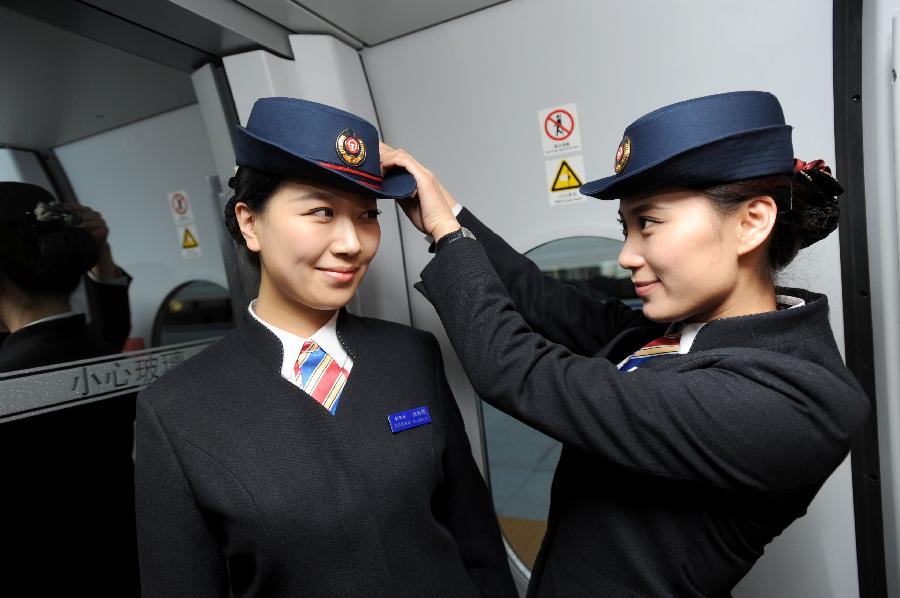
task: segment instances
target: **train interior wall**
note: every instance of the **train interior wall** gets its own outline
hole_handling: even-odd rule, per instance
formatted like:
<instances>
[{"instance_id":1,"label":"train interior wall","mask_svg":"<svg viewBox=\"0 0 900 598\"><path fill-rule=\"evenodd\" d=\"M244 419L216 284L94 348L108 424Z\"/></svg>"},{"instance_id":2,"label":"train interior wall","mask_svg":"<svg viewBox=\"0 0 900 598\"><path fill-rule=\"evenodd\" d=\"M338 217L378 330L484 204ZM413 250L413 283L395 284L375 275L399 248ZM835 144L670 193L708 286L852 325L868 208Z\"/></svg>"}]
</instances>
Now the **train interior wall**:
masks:
<instances>
[{"instance_id":1,"label":"train interior wall","mask_svg":"<svg viewBox=\"0 0 900 598\"><path fill-rule=\"evenodd\" d=\"M900 69L900 0L873 0L863 3L862 58L863 137L865 146L865 188L873 322L874 368L878 405L878 427L883 501L885 555L889 596L900 597L900 545L900 515L897 510L900 492L900 372L896 366L900 361L900 264L900 215L897 198L900 153L896 142L900 137L900 97L896 88L896 76Z\"/></svg>"}]
</instances>

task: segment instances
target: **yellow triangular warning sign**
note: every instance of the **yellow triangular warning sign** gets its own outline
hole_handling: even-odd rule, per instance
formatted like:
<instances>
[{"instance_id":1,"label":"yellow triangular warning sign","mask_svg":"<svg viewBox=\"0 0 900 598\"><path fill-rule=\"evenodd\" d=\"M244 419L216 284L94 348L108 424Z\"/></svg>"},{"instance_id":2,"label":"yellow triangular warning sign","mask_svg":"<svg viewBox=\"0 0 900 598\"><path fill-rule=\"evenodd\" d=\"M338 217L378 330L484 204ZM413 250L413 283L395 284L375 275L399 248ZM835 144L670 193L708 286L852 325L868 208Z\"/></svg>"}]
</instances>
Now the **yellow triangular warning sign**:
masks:
<instances>
[{"instance_id":1,"label":"yellow triangular warning sign","mask_svg":"<svg viewBox=\"0 0 900 598\"><path fill-rule=\"evenodd\" d=\"M183 237L182 246L183 249L188 249L197 248L199 245L195 237L191 232L189 228L185 228Z\"/></svg>"},{"instance_id":2,"label":"yellow triangular warning sign","mask_svg":"<svg viewBox=\"0 0 900 598\"><path fill-rule=\"evenodd\" d=\"M578 188L582 185L582 182L566 160L562 160L551 188L551 191L561 191Z\"/></svg>"}]
</instances>

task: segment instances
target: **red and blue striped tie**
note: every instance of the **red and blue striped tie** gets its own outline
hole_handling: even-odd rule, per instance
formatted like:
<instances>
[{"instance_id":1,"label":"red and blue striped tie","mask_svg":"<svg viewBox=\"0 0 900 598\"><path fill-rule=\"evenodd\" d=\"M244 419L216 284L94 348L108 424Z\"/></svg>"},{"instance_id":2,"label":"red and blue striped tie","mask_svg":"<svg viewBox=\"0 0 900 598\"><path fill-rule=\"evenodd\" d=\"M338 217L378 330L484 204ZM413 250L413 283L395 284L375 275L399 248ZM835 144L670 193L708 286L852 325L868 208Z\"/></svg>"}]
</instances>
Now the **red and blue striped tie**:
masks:
<instances>
[{"instance_id":1,"label":"red and blue striped tie","mask_svg":"<svg viewBox=\"0 0 900 598\"><path fill-rule=\"evenodd\" d=\"M314 399L334 415L343 389L349 376L349 372L344 369L314 341L305 341L295 362L293 370L296 384Z\"/></svg>"},{"instance_id":2,"label":"red and blue striped tie","mask_svg":"<svg viewBox=\"0 0 900 598\"><path fill-rule=\"evenodd\" d=\"M618 370L624 372L629 372L635 370L648 360L663 357L673 357L679 355L680 345L680 335L668 335L656 339L648 343L632 354L618 365Z\"/></svg>"}]
</instances>

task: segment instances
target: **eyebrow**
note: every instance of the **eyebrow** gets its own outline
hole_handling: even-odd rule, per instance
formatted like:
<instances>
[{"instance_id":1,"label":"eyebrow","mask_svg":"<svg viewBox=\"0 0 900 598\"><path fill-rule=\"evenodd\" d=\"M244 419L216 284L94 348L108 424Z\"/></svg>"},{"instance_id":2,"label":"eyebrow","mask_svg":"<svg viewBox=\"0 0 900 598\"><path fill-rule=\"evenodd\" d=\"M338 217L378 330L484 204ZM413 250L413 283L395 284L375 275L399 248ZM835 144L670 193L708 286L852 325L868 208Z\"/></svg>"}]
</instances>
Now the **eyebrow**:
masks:
<instances>
[{"instance_id":1,"label":"eyebrow","mask_svg":"<svg viewBox=\"0 0 900 598\"><path fill-rule=\"evenodd\" d=\"M667 207L659 204L655 204L651 202L643 202L627 210L631 215L638 216L652 210L657 209L664 209ZM618 211L619 215L622 216L623 215L621 210Z\"/></svg>"},{"instance_id":2,"label":"eyebrow","mask_svg":"<svg viewBox=\"0 0 900 598\"><path fill-rule=\"evenodd\" d=\"M304 191L291 197L294 200L330 200L334 199L333 195L327 192L319 190L311 190L309 191Z\"/></svg>"}]
</instances>

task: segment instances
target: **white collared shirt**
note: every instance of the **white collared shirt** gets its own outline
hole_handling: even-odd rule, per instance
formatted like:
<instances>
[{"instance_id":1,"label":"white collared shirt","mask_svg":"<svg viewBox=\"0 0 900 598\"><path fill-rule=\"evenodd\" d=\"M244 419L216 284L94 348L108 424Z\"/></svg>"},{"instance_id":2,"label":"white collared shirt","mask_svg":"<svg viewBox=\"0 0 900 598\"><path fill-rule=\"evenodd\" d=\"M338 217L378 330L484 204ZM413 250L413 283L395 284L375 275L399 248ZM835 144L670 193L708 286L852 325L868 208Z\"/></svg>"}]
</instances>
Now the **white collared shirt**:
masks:
<instances>
[{"instance_id":1,"label":"white collared shirt","mask_svg":"<svg viewBox=\"0 0 900 598\"><path fill-rule=\"evenodd\" d=\"M62 313L56 314L35 320L29 323L24 325L22 328L55 320L66 318L77 315L75 311L70 310Z\"/></svg>"},{"instance_id":2,"label":"white collared shirt","mask_svg":"<svg viewBox=\"0 0 900 598\"><path fill-rule=\"evenodd\" d=\"M353 361L341 344L337 336L336 324L339 312L335 312L331 319L327 322L308 339L302 337L277 327L260 318L255 312L256 298L248 306L249 313L258 321L279 338L283 347L283 357L280 369L281 375L290 382L294 384L294 365L304 343L308 340L315 342L337 363L349 373L352 368Z\"/></svg>"}]
</instances>

